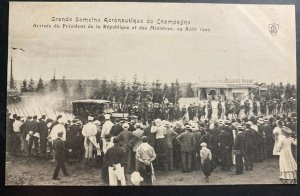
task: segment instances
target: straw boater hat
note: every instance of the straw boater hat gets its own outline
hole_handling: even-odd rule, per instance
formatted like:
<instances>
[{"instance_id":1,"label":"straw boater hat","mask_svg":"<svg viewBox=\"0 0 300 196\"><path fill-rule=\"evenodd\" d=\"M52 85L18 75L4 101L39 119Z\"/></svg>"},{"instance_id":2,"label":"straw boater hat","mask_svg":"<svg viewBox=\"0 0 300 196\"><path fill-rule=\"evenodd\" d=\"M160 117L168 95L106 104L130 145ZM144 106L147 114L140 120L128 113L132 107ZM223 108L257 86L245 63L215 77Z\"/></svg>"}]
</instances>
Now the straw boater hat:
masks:
<instances>
[{"instance_id":1,"label":"straw boater hat","mask_svg":"<svg viewBox=\"0 0 300 196\"><path fill-rule=\"evenodd\" d=\"M64 119L60 118L56 121L61 124L65 122L62 120Z\"/></svg>"},{"instance_id":2,"label":"straw boater hat","mask_svg":"<svg viewBox=\"0 0 300 196\"><path fill-rule=\"evenodd\" d=\"M243 126L242 125L238 125L237 128L239 130L243 130Z\"/></svg>"},{"instance_id":3,"label":"straw boater hat","mask_svg":"<svg viewBox=\"0 0 300 196\"><path fill-rule=\"evenodd\" d=\"M293 132L291 129L285 126L284 126L281 128L282 132L283 132L289 135L290 134L294 133Z\"/></svg>"},{"instance_id":4,"label":"straw boater hat","mask_svg":"<svg viewBox=\"0 0 300 196\"><path fill-rule=\"evenodd\" d=\"M110 120L110 116L111 117L109 114L105 114L105 116L104 114L105 120Z\"/></svg>"},{"instance_id":5,"label":"straw boater hat","mask_svg":"<svg viewBox=\"0 0 300 196\"><path fill-rule=\"evenodd\" d=\"M91 116L88 116L88 121L93 121L95 119Z\"/></svg>"},{"instance_id":6,"label":"straw boater hat","mask_svg":"<svg viewBox=\"0 0 300 196\"><path fill-rule=\"evenodd\" d=\"M142 128L142 124L141 123L137 123L134 125L135 129Z\"/></svg>"},{"instance_id":7,"label":"straw boater hat","mask_svg":"<svg viewBox=\"0 0 300 196\"><path fill-rule=\"evenodd\" d=\"M129 124L127 123L125 123L121 126L125 129L129 128Z\"/></svg>"},{"instance_id":8,"label":"straw boater hat","mask_svg":"<svg viewBox=\"0 0 300 196\"><path fill-rule=\"evenodd\" d=\"M95 120L94 123L94 124L98 126L102 123L98 120Z\"/></svg>"},{"instance_id":9,"label":"straw boater hat","mask_svg":"<svg viewBox=\"0 0 300 196\"><path fill-rule=\"evenodd\" d=\"M207 145L207 143L203 142L199 145L202 147L206 147Z\"/></svg>"},{"instance_id":10,"label":"straw boater hat","mask_svg":"<svg viewBox=\"0 0 300 196\"><path fill-rule=\"evenodd\" d=\"M162 126L162 122L161 119L156 119L155 121L155 125L158 126Z\"/></svg>"},{"instance_id":11,"label":"straw boater hat","mask_svg":"<svg viewBox=\"0 0 300 196\"><path fill-rule=\"evenodd\" d=\"M189 124L185 126L186 131L187 130L190 130L191 132L192 129L190 125Z\"/></svg>"},{"instance_id":12,"label":"straw boater hat","mask_svg":"<svg viewBox=\"0 0 300 196\"><path fill-rule=\"evenodd\" d=\"M143 177L141 177L139 172L135 171L131 174L131 176L130 180L133 185L138 186L140 185L140 181L141 182L144 180Z\"/></svg>"}]
</instances>

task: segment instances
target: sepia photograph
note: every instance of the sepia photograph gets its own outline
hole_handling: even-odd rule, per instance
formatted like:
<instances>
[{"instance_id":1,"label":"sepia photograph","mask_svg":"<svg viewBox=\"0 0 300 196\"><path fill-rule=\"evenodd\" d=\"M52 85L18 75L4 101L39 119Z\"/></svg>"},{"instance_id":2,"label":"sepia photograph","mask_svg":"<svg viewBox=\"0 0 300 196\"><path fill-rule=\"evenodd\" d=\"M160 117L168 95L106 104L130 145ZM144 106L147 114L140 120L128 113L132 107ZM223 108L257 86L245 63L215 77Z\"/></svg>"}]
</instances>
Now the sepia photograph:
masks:
<instances>
[{"instance_id":1,"label":"sepia photograph","mask_svg":"<svg viewBox=\"0 0 300 196\"><path fill-rule=\"evenodd\" d=\"M6 129L5 186L168 186L191 185L195 186L212 185L297 184L297 94L295 5L285 5L187 3L95 2L9 2Z\"/></svg>"}]
</instances>

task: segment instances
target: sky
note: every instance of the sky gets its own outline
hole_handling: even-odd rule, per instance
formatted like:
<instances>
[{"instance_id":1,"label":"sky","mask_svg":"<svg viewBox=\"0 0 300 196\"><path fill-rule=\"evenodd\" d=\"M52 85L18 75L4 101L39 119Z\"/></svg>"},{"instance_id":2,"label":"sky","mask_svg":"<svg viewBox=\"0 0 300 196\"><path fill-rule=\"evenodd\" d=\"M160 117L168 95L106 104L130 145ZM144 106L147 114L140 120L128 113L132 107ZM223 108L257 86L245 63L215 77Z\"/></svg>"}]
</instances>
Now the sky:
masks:
<instances>
[{"instance_id":1,"label":"sky","mask_svg":"<svg viewBox=\"0 0 300 196\"><path fill-rule=\"evenodd\" d=\"M248 5L212 4L124 3L88 3L10 2L9 35L9 61L13 55L13 73L16 80L32 79L37 80L40 76L45 80L51 79L56 69L56 78L79 79L86 79L131 80L134 74L138 75L138 80L172 82L177 79L181 82L190 82L195 83L205 79L240 78L251 79L261 82L296 82L296 50L294 5ZM210 29L209 33L200 31L192 32L120 30L88 29L77 29L33 28L33 24L75 24L74 17L89 18L122 18L153 19L155 23L159 19L191 21L190 27ZM51 22L52 17L68 17L73 18L73 22ZM269 24L279 24L278 33L273 37L269 31ZM11 47L21 48L26 51L17 50L11 51Z\"/></svg>"}]
</instances>

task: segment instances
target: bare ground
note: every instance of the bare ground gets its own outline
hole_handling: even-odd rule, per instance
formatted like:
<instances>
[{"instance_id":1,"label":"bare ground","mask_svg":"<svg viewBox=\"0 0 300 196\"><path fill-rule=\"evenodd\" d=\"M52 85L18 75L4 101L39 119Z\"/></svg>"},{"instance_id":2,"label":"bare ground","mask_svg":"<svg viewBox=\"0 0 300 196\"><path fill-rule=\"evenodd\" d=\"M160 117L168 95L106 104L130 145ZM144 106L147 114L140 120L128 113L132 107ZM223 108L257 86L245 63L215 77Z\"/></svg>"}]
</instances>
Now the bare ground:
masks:
<instances>
[{"instance_id":1,"label":"bare ground","mask_svg":"<svg viewBox=\"0 0 300 196\"><path fill-rule=\"evenodd\" d=\"M51 180L55 165L53 162L41 160L37 160L32 157L21 157L19 158L7 158L6 165L6 185L47 185L51 186L55 185L72 186L104 186L109 185L102 181L100 169L92 167L86 167L81 164L70 165L66 164L67 170L72 175L65 178L60 170L60 180L58 181ZM155 185L224 185L247 184L281 184L278 178L279 172L278 160L274 159L270 159L263 162L254 164L254 171L244 171L244 174L240 175L231 175L235 171L235 167L232 167L231 171L221 171L219 167L213 172L208 183L206 181L202 172L200 171L194 171L190 173L182 173L180 170L168 172L156 171L156 180ZM130 185L130 181L126 183Z\"/></svg>"}]
</instances>

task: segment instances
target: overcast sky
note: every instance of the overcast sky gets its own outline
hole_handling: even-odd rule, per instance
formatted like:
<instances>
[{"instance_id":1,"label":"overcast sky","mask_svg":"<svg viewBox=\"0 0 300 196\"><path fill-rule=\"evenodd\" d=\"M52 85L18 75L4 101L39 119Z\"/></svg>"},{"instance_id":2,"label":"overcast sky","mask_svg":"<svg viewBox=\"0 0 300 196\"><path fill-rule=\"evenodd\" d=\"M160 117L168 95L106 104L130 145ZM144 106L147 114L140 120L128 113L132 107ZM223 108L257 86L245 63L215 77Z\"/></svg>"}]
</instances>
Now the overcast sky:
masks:
<instances>
[{"instance_id":1,"label":"overcast sky","mask_svg":"<svg viewBox=\"0 0 300 196\"><path fill-rule=\"evenodd\" d=\"M158 79L164 82L173 82L176 78L181 82L196 82L200 79L243 78L256 80L260 82L296 82L296 70L295 21L294 6L272 5L234 5L182 4L124 3L120 4L108 3L48 3L10 2L9 39L9 46L23 48L25 52L13 50L14 77L18 80L31 79L37 80L40 76L45 80L51 79L55 68L57 78L64 76L68 79L110 79L116 78L120 80L124 78L128 80L136 73L140 80L152 81ZM153 19L190 20L190 26L210 28L210 33L194 32L139 31L131 31L92 29L34 29L33 24L53 24L50 17L71 17L77 17L112 18L130 18ZM279 31L275 37L270 34L268 25L273 23L279 24ZM9 60L11 55L9 50Z\"/></svg>"}]
</instances>

